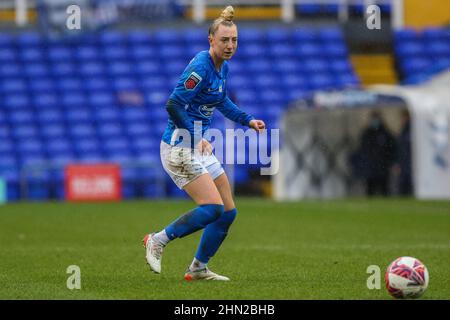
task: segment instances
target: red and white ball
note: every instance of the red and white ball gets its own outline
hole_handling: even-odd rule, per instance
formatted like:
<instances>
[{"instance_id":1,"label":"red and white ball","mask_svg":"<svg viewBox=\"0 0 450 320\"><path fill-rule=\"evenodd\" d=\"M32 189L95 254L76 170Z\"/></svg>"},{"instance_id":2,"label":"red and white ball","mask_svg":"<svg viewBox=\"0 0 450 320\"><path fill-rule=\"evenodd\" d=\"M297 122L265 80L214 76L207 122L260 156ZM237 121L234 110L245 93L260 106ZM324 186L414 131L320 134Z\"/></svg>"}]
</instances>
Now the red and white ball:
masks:
<instances>
[{"instance_id":1,"label":"red and white ball","mask_svg":"<svg viewBox=\"0 0 450 320\"><path fill-rule=\"evenodd\" d=\"M420 297L427 289L429 281L429 274L425 265L417 259L412 257L400 257L391 263L387 269L385 276L386 287L390 295L396 298L402 299L405 298L410 298L414 299Z\"/></svg>"}]
</instances>

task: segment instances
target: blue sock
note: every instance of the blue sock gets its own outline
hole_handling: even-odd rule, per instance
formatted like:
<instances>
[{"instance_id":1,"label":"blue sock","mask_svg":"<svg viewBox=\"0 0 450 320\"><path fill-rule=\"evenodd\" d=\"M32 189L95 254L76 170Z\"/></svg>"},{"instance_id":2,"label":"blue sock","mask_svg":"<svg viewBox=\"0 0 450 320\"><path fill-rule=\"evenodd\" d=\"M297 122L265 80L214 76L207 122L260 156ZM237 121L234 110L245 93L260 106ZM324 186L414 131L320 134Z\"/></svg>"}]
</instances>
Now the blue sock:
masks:
<instances>
[{"instance_id":1,"label":"blue sock","mask_svg":"<svg viewBox=\"0 0 450 320\"><path fill-rule=\"evenodd\" d=\"M237 212L236 208L225 212L215 221L207 226L204 231L196 254L195 258L201 262L206 264L209 260L217 251L224 240L228 232L229 227L233 222L236 216Z\"/></svg>"},{"instance_id":2,"label":"blue sock","mask_svg":"<svg viewBox=\"0 0 450 320\"><path fill-rule=\"evenodd\" d=\"M190 234L196 231L205 228L209 224L217 220L221 215L224 211L224 206L217 204L205 204L198 207L188 212L173 222L165 228L166 233L170 240L177 238L181 238Z\"/></svg>"}]
</instances>

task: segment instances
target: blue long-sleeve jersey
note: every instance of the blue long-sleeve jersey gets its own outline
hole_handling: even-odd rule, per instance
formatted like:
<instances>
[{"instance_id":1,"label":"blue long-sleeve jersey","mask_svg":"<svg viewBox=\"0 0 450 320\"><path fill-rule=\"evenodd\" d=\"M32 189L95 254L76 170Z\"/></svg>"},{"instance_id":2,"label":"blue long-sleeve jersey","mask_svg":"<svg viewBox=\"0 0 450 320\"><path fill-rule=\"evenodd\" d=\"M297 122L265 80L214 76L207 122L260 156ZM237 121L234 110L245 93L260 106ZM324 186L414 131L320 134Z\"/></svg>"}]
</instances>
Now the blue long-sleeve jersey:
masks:
<instances>
[{"instance_id":1,"label":"blue long-sleeve jersey","mask_svg":"<svg viewBox=\"0 0 450 320\"><path fill-rule=\"evenodd\" d=\"M226 117L242 125L247 126L254 117L239 109L228 97L226 93L226 81L228 73L228 62L224 61L220 71L216 70L209 51L200 51L191 61L182 74L166 105L169 116L168 124L162 138L163 141L172 145L179 145L182 139L178 135L177 128L188 129L191 136L191 142L190 147L194 147L194 121L201 121L202 125L202 136L210 126L213 113L216 108Z\"/></svg>"}]
</instances>

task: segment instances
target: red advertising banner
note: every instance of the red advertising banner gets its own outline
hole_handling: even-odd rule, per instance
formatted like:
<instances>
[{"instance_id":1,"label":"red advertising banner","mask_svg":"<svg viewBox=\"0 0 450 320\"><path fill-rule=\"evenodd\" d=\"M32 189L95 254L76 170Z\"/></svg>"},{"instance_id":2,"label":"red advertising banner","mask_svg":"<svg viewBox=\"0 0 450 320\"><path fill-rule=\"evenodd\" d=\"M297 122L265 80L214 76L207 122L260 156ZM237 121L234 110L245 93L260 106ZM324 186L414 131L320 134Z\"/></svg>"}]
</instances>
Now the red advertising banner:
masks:
<instances>
[{"instance_id":1,"label":"red advertising banner","mask_svg":"<svg viewBox=\"0 0 450 320\"><path fill-rule=\"evenodd\" d=\"M68 165L65 169L65 188L66 200L71 201L116 201L121 200L121 187L120 166L113 164L77 165Z\"/></svg>"}]
</instances>

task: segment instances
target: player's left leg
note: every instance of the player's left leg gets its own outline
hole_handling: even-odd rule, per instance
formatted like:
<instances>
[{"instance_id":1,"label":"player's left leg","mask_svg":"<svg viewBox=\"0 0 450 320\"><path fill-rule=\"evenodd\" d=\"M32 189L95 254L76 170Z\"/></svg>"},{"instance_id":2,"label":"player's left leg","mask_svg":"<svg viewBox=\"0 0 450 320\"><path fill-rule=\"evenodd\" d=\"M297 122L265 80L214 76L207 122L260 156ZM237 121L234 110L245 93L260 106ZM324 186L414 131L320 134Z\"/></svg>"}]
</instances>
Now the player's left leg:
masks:
<instances>
[{"instance_id":1,"label":"player's left leg","mask_svg":"<svg viewBox=\"0 0 450 320\"><path fill-rule=\"evenodd\" d=\"M192 270L200 269L204 268L209 261L215 254L224 240L228 233L229 228L235 219L237 213L228 179L224 172L219 176L213 180L221 196L225 209L224 211L218 219L212 223L208 224L204 230L197 252L190 268Z\"/></svg>"}]
</instances>

